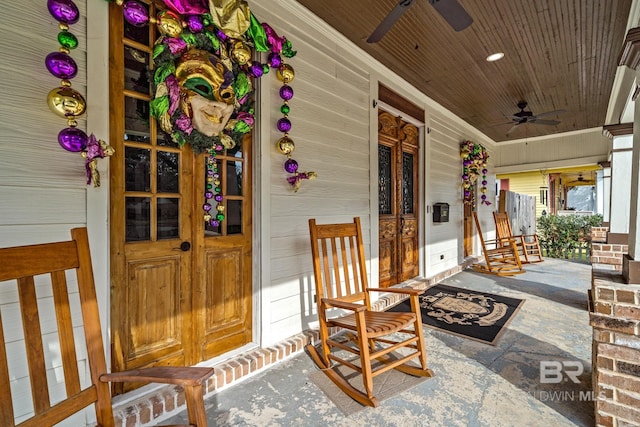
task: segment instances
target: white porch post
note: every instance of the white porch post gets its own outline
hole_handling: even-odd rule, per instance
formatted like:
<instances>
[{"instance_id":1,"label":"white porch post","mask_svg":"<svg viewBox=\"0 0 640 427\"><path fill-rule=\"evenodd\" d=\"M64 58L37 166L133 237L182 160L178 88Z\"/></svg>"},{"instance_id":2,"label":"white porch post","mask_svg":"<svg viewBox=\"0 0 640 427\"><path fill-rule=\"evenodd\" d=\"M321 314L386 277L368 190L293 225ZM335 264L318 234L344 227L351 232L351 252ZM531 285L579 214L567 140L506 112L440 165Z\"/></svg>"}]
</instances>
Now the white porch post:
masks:
<instances>
[{"instance_id":1,"label":"white porch post","mask_svg":"<svg viewBox=\"0 0 640 427\"><path fill-rule=\"evenodd\" d=\"M612 143L610 169L610 195L609 232L607 238L607 243L614 244L628 244L631 187L630 178L632 171L633 125L633 123L610 125L604 127L603 133L612 139Z\"/></svg>"},{"instance_id":2,"label":"white porch post","mask_svg":"<svg viewBox=\"0 0 640 427\"><path fill-rule=\"evenodd\" d=\"M610 162L603 162L601 165L603 169L596 171L596 195L597 199L596 201L597 205L596 209L597 213L603 215L603 223L608 225L610 221L611 191L611 171Z\"/></svg>"}]
</instances>

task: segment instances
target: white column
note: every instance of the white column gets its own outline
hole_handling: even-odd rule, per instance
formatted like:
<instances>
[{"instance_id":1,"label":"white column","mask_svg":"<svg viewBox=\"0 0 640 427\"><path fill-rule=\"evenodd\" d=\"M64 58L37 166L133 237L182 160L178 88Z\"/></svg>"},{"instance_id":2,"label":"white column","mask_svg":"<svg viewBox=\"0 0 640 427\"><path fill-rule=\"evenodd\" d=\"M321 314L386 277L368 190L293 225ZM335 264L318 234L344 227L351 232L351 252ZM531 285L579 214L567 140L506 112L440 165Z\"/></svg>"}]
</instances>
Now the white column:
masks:
<instances>
[{"instance_id":1,"label":"white column","mask_svg":"<svg viewBox=\"0 0 640 427\"><path fill-rule=\"evenodd\" d=\"M609 233L616 234L625 234L629 233L629 221L631 197L631 183L630 179L632 172L632 153L634 135L629 135L615 136L614 134L613 139L611 161L611 202Z\"/></svg>"},{"instance_id":2,"label":"white column","mask_svg":"<svg viewBox=\"0 0 640 427\"><path fill-rule=\"evenodd\" d=\"M640 199L638 196L640 173L640 100L636 97L634 112L634 128L632 150L632 167L630 185L631 185L630 204L629 233L629 246L628 255L630 259L636 262L640 261L640 239L638 235L640 231L640 206L638 206ZM638 77L636 77L636 85L638 81Z\"/></svg>"}]
</instances>

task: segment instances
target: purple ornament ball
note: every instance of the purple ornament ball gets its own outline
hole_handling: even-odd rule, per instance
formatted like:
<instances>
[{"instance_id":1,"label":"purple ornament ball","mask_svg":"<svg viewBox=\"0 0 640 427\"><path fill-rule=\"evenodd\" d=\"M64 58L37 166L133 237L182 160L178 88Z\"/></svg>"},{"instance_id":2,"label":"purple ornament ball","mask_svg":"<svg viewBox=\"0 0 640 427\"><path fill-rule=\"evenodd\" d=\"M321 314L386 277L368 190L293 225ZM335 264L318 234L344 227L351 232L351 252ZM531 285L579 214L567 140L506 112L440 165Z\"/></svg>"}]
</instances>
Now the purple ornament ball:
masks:
<instances>
[{"instance_id":1,"label":"purple ornament ball","mask_svg":"<svg viewBox=\"0 0 640 427\"><path fill-rule=\"evenodd\" d=\"M292 126L291 121L287 118L282 118L278 120L277 125L277 129L282 132L288 132L291 130Z\"/></svg>"},{"instance_id":2,"label":"purple ornament ball","mask_svg":"<svg viewBox=\"0 0 640 427\"><path fill-rule=\"evenodd\" d=\"M124 17L128 23L136 27L141 27L149 23L150 20L148 11L146 7L142 4L132 0L126 2L123 6L123 11Z\"/></svg>"},{"instance_id":3,"label":"purple ornament ball","mask_svg":"<svg viewBox=\"0 0 640 427\"><path fill-rule=\"evenodd\" d=\"M295 160L291 159L289 159L285 162L284 167L284 169L289 173L295 173L298 169L298 164Z\"/></svg>"},{"instance_id":4,"label":"purple ornament ball","mask_svg":"<svg viewBox=\"0 0 640 427\"><path fill-rule=\"evenodd\" d=\"M210 225L213 227L219 227L220 223L217 219L213 219L210 221Z\"/></svg>"},{"instance_id":5,"label":"purple ornament ball","mask_svg":"<svg viewBox=\"0 0 640 427\"><path fill-rule=\"evenodd\" d=\"M215 195L214 200L219 203L223 201L223 196L221 195Z\"/></svg>"},{"instance_id":6,"label":"purple ornament ball","mask_svg":"<svg viewBox=\"0 0 640 427\"><path fill-rule=\"evenodd\" d=\"M79 19L79 11L75 3L71 0L48 0L47 5L49 12L53 18L60 22L71 24L75 24Z\"/></svg>"},{"instance_id":7,"label":"purple ornament ball","mask_svg":"<svg viewBox=\"0 0 640 427\"><path fill-rule=\"evenodd\" d=\"M465 181L469 179L469 176L467 175L462 175L462 179L465 180Z\"/></svg>"},{"instance_id":8,"label":"purple ornament ball","mask_svg":"<svg viewBox=\"0 0 640 427\"><path fill-rule=\"evenodd\" d=\"M486 200L487 198L487 196L483 194L481 197L482 200Z\"/></svg>"},{"instance_id":9,"label":"purple ornament ball","mask_svg":"<svg viewBox=\"0 0 640 427\"><path fill-rule=\"evenodd\" d=\"M52 75L60 79L67 80L74 78L77 74L78 68L76 62L67 54L63 52L53 52L48 54L45 60L45 66Z\"/></svg>"},{"instance_id":10,"label":"purple ornament ball","mask_svg":"<svg viewBox=\"0 0 640 427\"><path fill-rule=\"evenodd\" d=\"M59 132L58 137L58 141L61 146L66 150L72 152L79 152L83 150L87 147L88 137L86 133L80 129L74 127L70 127L64 129Z\"/></svg>"},{"instance_id":11,"label":"purple ornament ball","mask_svg":"<svg viewBox=\"0 0 640 427\"><path fill-rule=\"evenodd\" d=\"M211 211L212 207L211 204L207 203L206 203L204 204L203 205L203 209L206 213L207 212Z\"/></svg>"},{"instance_id":12,"label":"purple ornament ball","mask_svg":"<svg viewBox=\"0 0 640 427\"><path fill-rule=\"evenodd\" d=\"M214 197L213 192L209 191L206 191L204 195L205 199L210 199Z\"/></svg>"},{"instance_id":13,"label":"purple ornament ball","mask_svg":"<svg viewBox=\"0 0 640 427\"><path fill-rule=\"evenodd\" d=\"M489 172L488 171L487 169L482 169L482 174L485 175Z\"/></svg>"},{"instance_id":14,"label":"purple ornament ball","mask_svg":"<svg viewBox=\"0 0 640 427\"><path fill-rule=\"evenodd\" d=\"M485 180L483 180L482 183L483 186L486 186L488 182Z\"/></svg>"},{"instance_id":15,"label":"purple ornament ball","mask_svg":"<svg viewBox=\"0 0 640 427\"><path fill-rule=\"evenodd\" d=\"M269 54L268 59L268 64L273 68L279 68L282 64L282 59L280 55L277 53L273 52Z\"/></svg>"},{"instance_id":16,"label":"purple ornament ball","mask_svg":"<svg viewBox=\"0 0 640 427\"><path fill-rule=\"evenodd\" d=\"M264 73L264 69L261 63L255 61L254 60L249 68L249 70L252 76L256 78L260 78Z\"/></svg>"},{"instance_id":17,"label":"purple ornament ball","mask_svg":"<svg viewBox=\"0 0 640 427\"><path fill-rule=\"evenodd\" d=\"M294 93L292 88L288 85L283 85L280 89L279 94L280 96L283 100L288 101L293 98Z\"/></svg>"},{"instance_id":18,"label":"purple ornament ball","mask_svg":"<svg viewBox=\"0 0 640 427\"><path fill-rule=\"evenodd\" d=\"M187 25L189 29L192 33L197 33L202 31L204 27L202 21L199 16L195 15L189 15L187 19Z\"/></svg>"}]
</instances>

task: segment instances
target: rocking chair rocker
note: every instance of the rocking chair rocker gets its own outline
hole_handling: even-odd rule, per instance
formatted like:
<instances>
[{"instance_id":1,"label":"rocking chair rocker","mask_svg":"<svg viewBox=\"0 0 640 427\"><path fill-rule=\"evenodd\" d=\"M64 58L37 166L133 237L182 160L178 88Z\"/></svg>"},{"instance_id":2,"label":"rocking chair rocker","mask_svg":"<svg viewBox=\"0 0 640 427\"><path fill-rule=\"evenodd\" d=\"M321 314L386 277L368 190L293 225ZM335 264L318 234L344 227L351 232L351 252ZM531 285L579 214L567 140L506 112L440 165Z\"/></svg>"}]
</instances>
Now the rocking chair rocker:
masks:
<instances>
[{"instance_id":1,"label":"rocking chair rocker","mask_svg":"<svg viewBox=\"0 0 640 427\"><path fill-rule=\"evenodd\" d=\"M315 362L323 371L341 390L361 404L376 407L380 400L373 395L373 378L391 368L415 376L433 377L433 372L428 367L418 297L424 290L405 288L368 288L367 276L361 229L359 218L354 218L354 223L316 225L315 219L309 220L318 312L321 354L312 343L306 348ZM402 293L410 297L412 312L381 312L372 310L370 292ZM362 375L364 392L356 388L333 368L332 362L350 368ZM346 330L348 341L344 342L330 335L330 328ZM416 358L420 361L420 367L406 363ZM410 349L401 353L395 351L404 348Z\"/></svg>"},{"instance_id":2,"label":"rocking chair rocker","mask_svg":"<svg viewBox=\"0 0 640 427\"><path fill-rule=\"evenodd\" d=\"M538 237L536 234L518 235L514 235L512 229L509 217L506 212L493 212L496 227L496 231L498 238L513 238L516 242L520 255L523 258L522 263L535 263L544 261L539 243Z\"/></svg>"},{"instance_id":3,"label":"rocking chair rocker","mask_svg":"<svg viewBox=\"0 0 640 427\"><path fill-rule=\"evenodd\" d=\"M484 264L474 264L473 267L475 271L503 276L509 276L526 272L522 267L519 253L515 239L511 237L498 238L489 240L484 239L477 212L473 211L473 216L481 243L485 262Z\"/></svg>"}]
</instances>

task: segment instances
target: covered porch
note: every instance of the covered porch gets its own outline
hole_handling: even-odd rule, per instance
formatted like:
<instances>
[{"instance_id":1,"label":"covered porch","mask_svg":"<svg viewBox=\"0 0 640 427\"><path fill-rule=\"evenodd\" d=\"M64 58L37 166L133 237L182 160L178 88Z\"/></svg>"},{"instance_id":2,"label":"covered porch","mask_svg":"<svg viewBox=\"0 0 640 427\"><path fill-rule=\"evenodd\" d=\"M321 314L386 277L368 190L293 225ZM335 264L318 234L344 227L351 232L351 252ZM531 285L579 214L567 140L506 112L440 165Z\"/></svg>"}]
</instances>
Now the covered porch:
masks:
<instances>
[{"instance_id":1,"label":"covered porch","mask_svg":"<svg viewBox=\"0 0 640 427\"><path fill-rule=\"evenodd\" d=\"M213 392L205 401L210 425L223 426L240 425L263 426L315 425L410 426L433 425L461 426L476 425L506 426L519 425L594 426L593 396L591 378L591 352L592 330L589 325L588 292L590 288L592 267L588 264L546 258L544 263L527 265L526 273L511 277L500 277L464 270L440 281L448 285L526 300L495 346L489 345L425 327L429 365L436 375L405 392L384 400L378 408L366 408L347 417L308 377L318 369L303 349L302 343L313 336L304 334L284 343L256 354L242 355L217 367ZM582 367L578 384L566 379L558 384L541 382L540 361L574 362ZM172 421L185 421L183 413L173 416ZM278 362L267 365L270 358L277 358ZM144 412L145 406L140 404L140 413ZM230 380L236 374L242 378ZM129 413L129 418L140 414Z\"/></svg>"}]
</instances>

